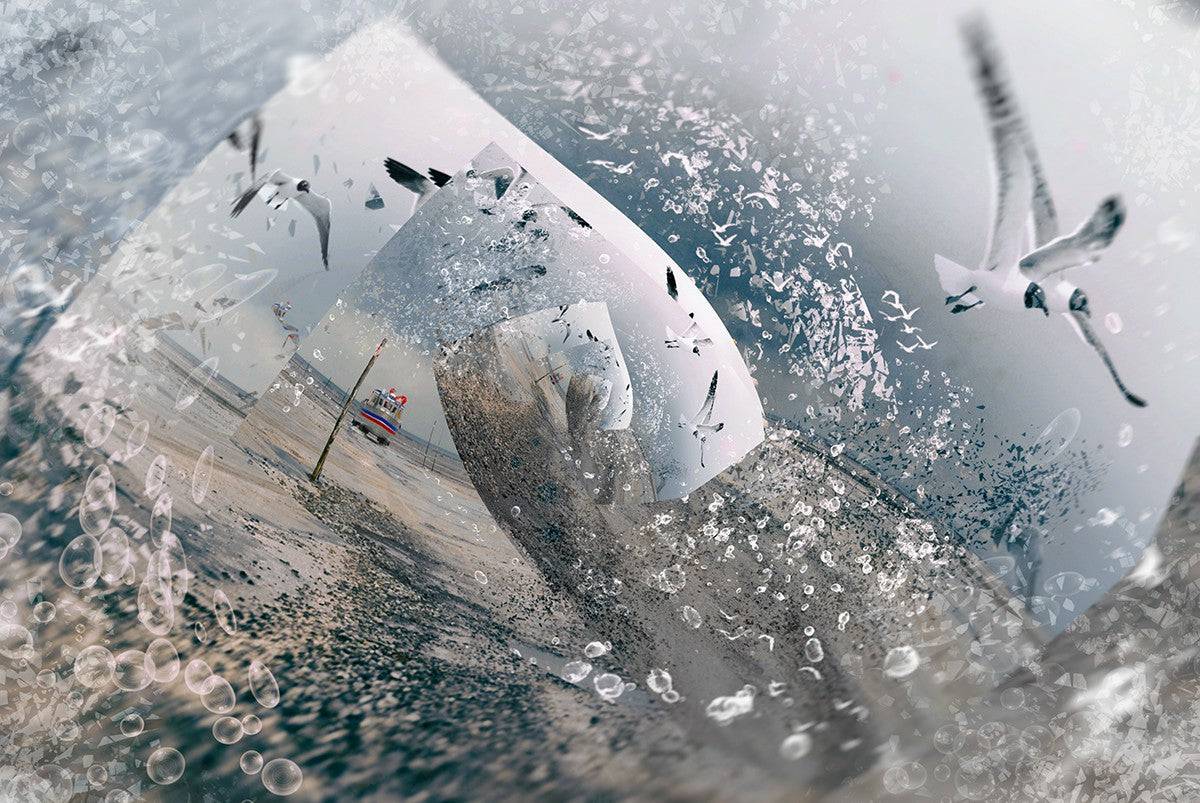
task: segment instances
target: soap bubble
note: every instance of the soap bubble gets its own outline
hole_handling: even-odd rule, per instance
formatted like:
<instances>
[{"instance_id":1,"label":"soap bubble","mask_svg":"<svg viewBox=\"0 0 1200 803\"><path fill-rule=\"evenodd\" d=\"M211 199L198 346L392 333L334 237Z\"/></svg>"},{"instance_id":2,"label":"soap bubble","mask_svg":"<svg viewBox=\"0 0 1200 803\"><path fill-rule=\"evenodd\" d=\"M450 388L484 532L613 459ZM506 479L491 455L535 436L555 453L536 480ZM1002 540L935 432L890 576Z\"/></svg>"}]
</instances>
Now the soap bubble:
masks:
<instances>
[{"instance_id":1,"label":"soap bubble","mask_svg":"<svg viewBox=\"0 0 1200 803\"><path fill-rule=\"evenodd\" d=\"M144 721L142 717L135 713L130 713L121 719L119 725L121 733L125 736L131 738L141 734L144 728Z\"/></svg>"},{"instance_id":2,"label":"soap bubble","mask_svg":"<svg viewBox=\"0 0 1200 803\"><path fill-rule=\"evenodd\" d=\"M217 675L214 675L205 682L203 691L201 695L201 701L205 708L214 713L221 714L227 714L233 710L236 704L236 695L232 686L227 680Z\"/></svg>"},{"instance_id":3,"label":"soap bubble","mask_svg":"<svg viewBox=\"0 0 1200 803\"><path fill-rule=\"evenodd\" d=\"M180 660L177 652L172 642L164 638L155 638L149 645L146 651L147 656L153 667L152 675L155 682L162 683L169 683L179 674Z\"/></svg>"},{"instance_id":4,"label":"soap bubble","mask_svg":"<svg viewBox=\"0 0 1200 803\"><path fill-rule=\"evenodd\" d=\"M109 527L98 540L98 551L101 568L100 576L106 583L113 584L120 582L131 564L131 556L129 540L124 531L116 527Z\"/></svg>"},{"instance_id":5,"label":"soap bubble","mask_svg":"<svg viewBox=\"0 0 1200 803\"><path fill-rule=\"evenodd\" d=\"M147 760L146 769L148 777L158 785L168 785L173 783L183 776L186 763L184 757L177 749L166 747L161 747L153 752Z\"/></svg>"},{"instance_id":6,"label":"soap bubble","mask_svg":"<svg viewBox=\"0 0 1200 803\"><path fill-rule=\"evenodd\" d=\"M253 775L259 773L263 767L263 757L257 750L247 750L241 756L239 760L239 764L243 772L248 775Z\"/></svg>"},{"instance_id":7,"label":"soap bubble","mask_svg":"<svg viewBox=\"0 0 1200 803\"><path fill-rule=\"evenodd\" d=\"M85 425L84 434L85 443L92 448L99 448L110 436L116 424L116 412L111 406L104 404L91 415Z\"/></svg>"},{"instance_id":8,"label":"soap bubble","mask_svg":"<svg viewBox=\"0 0 1200 803\"><path fill-rule=\"evenodd\" d=\"M0 548L8 549L16 545L22 534L22 526L20 521L13 516L7 513L0 513Z\"/></svg>"},{"instance_id":9,"label":"soap bubble","mask_svg":"<svg viewBox=\"0 0 1200 803\"><path fill-rule=\"evenodd\" d=\"M1062 454L1074 439L1080 427L1082 417L1080 411L1076 408L1068 408L1057 415L1040 434L1033 447L1034 463L1038 465L1043 465L1047 464Z\"/></svg>"},{"instance_id":10,"label":"soap bubble","mask_svg":"<svg viewBox=\"0 0 1200 803\"><path fill-rule=\"evenodd\" d=\"M589 643L585 646L584 653L587 657L593 659L602 656L608 651L606 646L602 643L597 641L594 641Z\"/></svg>"},{"instance_id":11,"label":"soap bubble","mask_svg":"<svg viewBox=\"0 0 1200 803\"><path fill-rule=\"evenodd\" d=\"M486 574L480 570L476 570L473 575L475 580L481 585L487 586L488 582L488 579Z\"/></svg>"},{"instance_id":12,"label":"soap bubble","mask_svg":"<svg viewBox=\"0 0 1200 803\"><path fill-rule=\"evenodd\" d=\"M157 547L163 546L164 542L172 533L172 511L173 507L171 495L167 492L162 492L158 496L152 509L149 532L152 543Z\"/></svg>"},{"instance_id":13,"label":"soap bubble","mask_svg":"<svg viewBox=\"0 0 1200 803\"><path fill-rule=\"evenodd\" d=\"M248 671L249 686L253 695L259 704L265 708L274 708L280 701L280 694L278 685L268 666L258 661L252 661Z\"/></svg>"},{"instance_id":14,"label":"soap bubble","mask_svg":"<svg viewBox=\"0 0 1200 803\"><path fill-rule=\"evenodd\" d=\"M185 668L184 673L185 684L189 690L195 694L203 694L207 682L213 675L213 671L207 662L198 658L190 661Z\"/></svg>"},{"instance_id":15,"label":"soap bubble","mask_svg":"<svg viewBox=\"0 0 1200 803\"><path fill-rule=\"evenodd\" d=\"M222 716L214 722L212 730L215 739L219 742L227 745L234 744L242 738L244 730L242 723L239 719L229 716Z\"/></svg>"},{"instance_id":16,"label":"soap bubble","mask_svg":"<svg viewBox=\"0 0 1200 803\"><path fill-rule=\"evenodd\" d=\"M130 649L121 653L115 658L114 677L117 687L125 691L139 691L149 685L153 677L155 667L150 658L143 651Z\"/></svg>"},{"instance_id":17,"label":"soap bubble","mask_svg":"<svg viewBox=\"0 0 1200 803\"><path fill-rule=\"evenodd\" d=\"M144 483L146 495L150 498L156 498L163 488L167 478L168 464L166 456L161 454L156 456L147 470Z\"/></svg>"},{"instance_id":18,"label":"soap bubble","mask_svg":"<svg viewBox=\"0 0 1200 803\"><path fill-rule=\"evenodd\" d=\"M169 632L174 622L174 607L169 587L152 568L156 557L151 556L147 572L139 589L137 600L139 621L152 635L163 636Z\"/></svg>"},{"instance_id":19,"label":"soap bubble","mask_svg":"<svg viewBox=\"0 0 1200 803\"><path fill-rule=\"evenodd\" d=\"M107 783L109 775L107 769L101 764L95 764L88 768L86 775L89 784L94 787L99 787Z\"/></svg>"},{"instance_id":20,"label":"soap bubble","mask_svg":"<svg viewBox=\"0 0 1200 803\"><path fill-rule=\"evenodd\" d=\"M71 589L82 590L94 586L101 574L101 552L99 543L91 535L83 534L73 539L64 549L60 556L59 572L62 579Z\"/></svg>"},{"instance_id":21,"label":"soap bubble","mask_svg":"<svg viewBox=\"0 0 1200 803\"><path fill-rule=\"evenodd\" d=\"M214 456L214 448L210 445L205 447L200 456L197 460L193 470L191 491L194 504L201 505L204 501L208 492L213 472Z\"/></svg>"},{"instance_id":22,"label":"soap bubble","mask_svg":"<svg viewBox=\"0 0 1200 803\"><path fill-rule=\"evenodd\" d=\"M823 645L819 639L814 637L807 640L803 649L806 660L811 663L818 663L822 661L824 657Z\"/></svg>"},{"instance_id":23,"label":"soap bubble","mask_svg":"<svg viewBox=\"0 0 1200 803\"><path fill-rule=\"evenodd\" d=\"M54 619L56 615L56 608L54 604L48 601L41 601L34 606L33 613L35 620L43 624L48 623Z\"/></svg>"},{"instance_id":24,"label":"soap bubble","mask_svg":"<svg viewBox=\"0 0 1200 803\"><path fill-rule=\"evenodd\" d=\"M237 615L228 597L223 590L217 589L214 593L214 609L218 624L225 633L232 635L237 632Z\"/></svg>"},{"instance_id":25,"label":"soap bubble","mask_svg":"<svg viewBox=\"0 0 1200 803\"><path fill-rule=\"evenodd\" d=\"M79 683L88 688L100 688L105 686L113 680L115 668L115 660L111 652L105 647L98 645L93 645L83 649L76 657L74 663L74 674Z\"/></svg>"},{"instance_id":26,"label":"soap bubble","mask_svg":"<svg viewBox=\"0 0 1200 803\"><path fill-rule=\"evenodd\" d=\"M143 449L148 439L149 429L149 421L141 421L135 423L126 439L126 443L123 458L128 460L140 453Z\"/></svg>"},{"instance_id":27,"label":"soap bubble","mask_svg":"<svg viewBox=\"0 0 1200 803\"><path fill-rule=\"evenodd\" d=\"M264 787L274 794L284 796L292 794L298 790L302 784L303 777L300 768L291 760L283 758L276 758L265 764L261 771L261 777Z\"/></svg>"},{"instance_id":28,"label":"soap bubble","mask_svg":"<svg viewBox=\"0 0 1200 803\"><path fill-rule=\"evenodd\" d=\"M30 659L33 654L33 637L27 628L15 623L0 623L0 655L13 660Z\"/></svg>"},{"instance_id":29,"label":"soap bubble","mask_svg":"<svg viewBox=\"0 0 1200 803\"><path fill-rule=\"evenodd\" d=\"M108 466L102 465L94 469L89 475L79 507L79 522L86 534L99 537L108 527L117 507L116 486Z\"/></svg>"},{"instance_id":30,"label":"soap bubble","mask_svg":"<svg viewBox=\"0 0 1200 803\"><path fill-rule=\"evenodd\" d=\"M253 714L248 714L242 717L241 724L246 735L255 735L261 732L262 728L262 723L259 717Z\"/></svg>"}]
</instances>

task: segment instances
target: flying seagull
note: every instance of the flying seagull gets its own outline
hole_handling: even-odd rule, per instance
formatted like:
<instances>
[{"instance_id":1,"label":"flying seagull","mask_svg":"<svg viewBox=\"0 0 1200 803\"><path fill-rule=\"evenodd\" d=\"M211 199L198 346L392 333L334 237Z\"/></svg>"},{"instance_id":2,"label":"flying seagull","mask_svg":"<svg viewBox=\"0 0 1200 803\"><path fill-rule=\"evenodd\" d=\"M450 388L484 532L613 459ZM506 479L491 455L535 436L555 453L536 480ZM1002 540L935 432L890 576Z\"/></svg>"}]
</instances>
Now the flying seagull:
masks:
<instances>
[{"instance_id":1,"label":"flying seagull","mask_svg":"<svg viewBox=\"0 0 1200 803\"><path fill-rule=\"evenodd\" d=\"M331 220L332 203L329 198L312 192L309 181L296 179L276 169L269 176L254 183L238 199L231 212L231 217L238 217L242 212L264 187L268 187L273 191L266 199L266 203L277 211L289 200L294 200L312 215L319 234L322 262L326 270L329 270L328 248Z\"/></svg>"},{"instance_id":2,"label":"flying seagull","mask_svg":"<svg viewBox=\"0 0 1200 803\"><path fill-rule=\"evenodd\" d=\"M681 335L676 334L668 325L666 329L667 338L664 342L668 349L684 348L689 349L696 355L700 355L700 347L707 347L713 344L712 339L703 335L698 324L693 319L688 329Z\"/></svg>"},{"instance_id":3,"label":"flying seagull","mask_svg":"<svg viewBox=\"0 0 1200 803\"><path fill-rule=\"evenodd\" d=\"M249 155L250 173L252 184L256 179L256 171L259 155L262 130L262 122L258 114L254 113L232 130L226 138L230 145L240 151L247 151Z\"/></svg>"},{"instance_id":4,"label":"flying seagull","mask_svg":"<svg viewBox=\"0 0 1200 803\"><path fill-rule=\"evenodd\" d=\"M1115 194L1103 200L1093 214L1071 233L1060 237L1058 218L1034 141L1007 82L992 36L982 18L971 18L961 27L978 87L985 104L992 140L995 190L994 218L987 252L980 270L970 270L939 255L933 259L952 313L958 314L987 303L1008 310L1039 309L1047 316L1052 312L1063 314L1084 341L1095 348L1126 400L1139 408L1146 402L1128 390L1120 378L1111 359L1090 324L1090 312L1085 292L1062 276L1062 271L1095 263L1113 241L1127 214L1120 197ZM1033 250L1027 250L1024 239L1031 234ZM1031 218L1031 231L1025 231Z\"/></svg>"},{"instance_id":5,"label":"flying seagull","mask_svg":"<svg viewBox=\"0 0 1200 803\"><path fill-rule=\"evenodd\" d=\"M700 465L704 468L704 445L709 436L721 431L724 426L724 421L716 424L711 423L718 381L719 371L714 371L705 400L697 413L689 419L680 415L679 428L690 429L692 435L700 441Z\"/></svg>"},{"instance_id":6,"label":"flying seagull","mask_svg":"<svg viewBox=\"0 0 1200 803\"><path fill-rule=\"evenodd\" d=\"M667 292L672 299L677 300L678 298L678 290L677 281L673 271L669 264L666 269L666 280Z\"/></svg>"},{"instance_id":7,"label":"flying seagull","mask_svg":"<svg viewBox=\"0 0 1200 803\"><path fill-rule=\"evenodd\" d=\"M412 192L416 195L413 208L414 213L439 189L447 184L453 176L430 167L424 175L407 165L389 157L385 159L384 165L388 174L394 181Z\"/></svg>"}]
</instances>

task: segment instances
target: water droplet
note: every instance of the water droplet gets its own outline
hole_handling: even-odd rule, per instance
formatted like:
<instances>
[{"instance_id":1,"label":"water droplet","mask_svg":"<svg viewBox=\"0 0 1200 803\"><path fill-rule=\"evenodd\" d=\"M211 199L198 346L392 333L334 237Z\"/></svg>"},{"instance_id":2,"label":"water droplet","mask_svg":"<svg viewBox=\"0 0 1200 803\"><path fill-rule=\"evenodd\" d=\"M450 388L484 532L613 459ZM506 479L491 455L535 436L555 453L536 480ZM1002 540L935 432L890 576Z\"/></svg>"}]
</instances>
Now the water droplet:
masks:
<instances>
[{"instance_id":1,"label":"water droplet","mask_svg":"<svg viewBox=\"0 0 1200 803\"><path fill-rule=\"evenodd\" d=\"M104 687L113 680L115 668L115 660L111 652L103 646L97 645L92 645L80 651L74 662L74 674L77 681L85 687L95 689Z\"/></svg>"},{"instance_id":2,"label":"water droplet","mask_svg":"<svg viewBox=\"0 0 1200 803\"><path fill-rule=\"evenodd\" d=\"M153 752L147 760L146 769L148 777L158 785L169 785L180 779L184 773L186 763L182 754L176 748L162 747Z\"/></svg>"},{"instance_id":3,"label":"water droplet","mask_svg":"<svg viewBox=\"0 0 1200 803\"><path fill-rule=\"evenodd\" d=\"M242 754L239 760L240 767L245 774L252 775L259 773L263 766L263 759L261 754L255 750L248 750Z\"/></svg>"},{"instance_id":4,"label":"water droplet","mask_svg":"<svg viewBox=\"0 0 1200 803\"><path fill-rule=\"evenodd\" d=\"M603 699L610 701L617 699L625 690L623 681L618 675L611 673L604 673L596 676L593 681L596 690Z\"/></svg>"},{"instance_id":5,"label":"water droplet","mask_svg":"<svg viewBox=\"0 0 1200 803\"><path fill-rule=\"evenodd\" d=\"M583 661L571 661L564 664L562 675L563 679L571 683L578 683L582 681L589 675L593 668L590 663Z\"/></svg>"},{"instance_id":6,"label":"water droplet","mask_svg":"<svg viewBox=\"0 0 1200 803\"><path fill-rule=\"evenodd\" d=\"M283 758L276 758L265 764L262 769L260 777L265 788L274 794L284 796L292 794L301 788L303 777L300 768L293 761Z\"/></svg>"},{"instance_id":7,"label":"water droplet","mask_svg":"<svg viewBox=\"0 0 1200 803\"><path fill-rule=\"evenodd\" d=\"M209 490L213 472L214 458L214 451L211 445L204 448L193 469L191 490L193 502L198 505L203 504Z\"/></svg>"},{"instance_id":8,"label":"water droplet","mask_svg":"<svg viewBox=\"0 0 1200 803\"><path fill-rule=\"evenodd\" d=\"M213 736L218 742L228 745L236 743L242 738L244 730L242 723L239 719L229 716L224 716L217 719L214 723L212 728Z\"/></svg>"},{"instance_id":9,"label":"water droplet","mask_svg":"<svg viewBox=\"0 0 1200 803\"><path fill-rule=\"evenodd\" d=\"M885 658L883 670L886 675L895 678L902 678L911 674L918 668L920 661L919 655L913 647L906 645L890 649Z\"/></svg>"},{"instance_id":10,"label":"water droplet","mask_svg":"<svg viewBox=\"0 0 1200 803\"><path fill-rule=\"evenodd\" d=\"M822 661L824 657L824 652L822 642L817 638L809 638L804 645L804 650L805 658L811 663L818 663Z\"/></svg>"},{"instance_id":11,"label":"water droplet","mask_svg":"<svg viewBox=\"0 0 1200 803\"><path fill-rule=\"evenodd\" d=\"M783 758L790 761L795 761L801 759L810 752L812 744L812 739L808 734L802 733L796 733L790 735L783 740L780 747L780 753Z\"/></svg>"},{"instance_id":12,"label":"water droplet","mask_svg":"<svg viewBox=\"0 0 1200 803\"><path fill-rule=\"evenodd\" d=\"M95 585L101 573L100 544L90 535L85 534L74 538L64 549L59 560L59 572L62 579L69 587L78 590L89 588Z\"/></svg>"},{"instance_id":13,"label":"water droplet","mask_svg":"<svg viewBox=\"0 0 1200 803\"><path fill-rule=\"evenodd\" d=\"M652 668L647 677L647 686L653 692L660 695L672 689L672 680L671 676L666 670L658 668Z\"/></svg>"},{"instance_id":14,"label":"water droplet","mask_svg":"<svg viewBox=\"0 0 1200 803\"><path fill-rule=\"evenodd\" d=\"M587 644L584 649L584 654L589 658L597 658L603 655L608 651L606 647L602 642L594 641Z\"/></svg>"},{"instance_id":15,"label":"water droplet","mask_svg":"<svg viewBox=\"0 0 1200 803\"><path fill-rule=\"evenodd\" d=\"M251 691L258 703L265 708L274 708L280 702L280 694L278 685L269 668L264 664L258 661L252 661L248 670L248 678Z\"/></svg>"}]
</instances>

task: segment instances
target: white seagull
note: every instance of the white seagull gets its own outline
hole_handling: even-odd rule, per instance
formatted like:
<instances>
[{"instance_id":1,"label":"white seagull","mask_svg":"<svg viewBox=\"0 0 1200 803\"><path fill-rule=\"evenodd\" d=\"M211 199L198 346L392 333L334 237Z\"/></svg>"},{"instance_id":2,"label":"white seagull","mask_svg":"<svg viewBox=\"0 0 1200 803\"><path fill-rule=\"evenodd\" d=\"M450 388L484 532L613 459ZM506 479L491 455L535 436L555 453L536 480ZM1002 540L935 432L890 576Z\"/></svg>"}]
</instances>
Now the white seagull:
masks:
<instances>
[{"instance_id":1,"label":"white seagull","mask_svg":"<svg viewBox=\"0 0 1200 803\"><path fill-rule=\"evenodd\" d=\"M716 424L711 423L715 401L719 371L714 371L705 400L697 413L689 419L680 415L679 428L691 429L691 434L700 441L700 465L704 468L704 444L709 436L721 431L724 426L724 421Z\"/></svg>"},{"instance_id":2,"label":"white seagull","mask_svg":"<svg viewBox=\"0 0 1200 803\"><path fill-rule=\"evenodd\" d=\"M322 262L326 270L329 270L328 249L331 220L332 203L329 198L312 192L309 181L296 179L276 169L267 177L253 183L239 198L235 203L231 213L231 217L238 217L254 198L267 186L272 191L265 199L266 203L277 211L289 200L294 200L312 215L319 234Z\"/></svg>"},{"instance_id":3,"label":"white seagull","mask_svg":"<svg viewBox=\"0 0 1200 803\"><path fill-rule=\"evenodd\" d=\"M389 157L385 159L384 164L389 176L397 183L414 193L416 197L413 208L413 214L439 189L444 186L451 180L452 176L448 174L430 167L425 176L407 165Z\"/></svg>"},{"instance_id":4,"label":"white seagull","mask_svg":"<svg viewBox=\"0 0 1200 803\"><path fill-rule=\"evenodd\" d=\"M1060 237L1057 216L1041 164L1028 129L1008 85L993 40L982 18L971 18L962 28L978 87L986 107L992 138L996 192L993 226L982 270L970 270L938 254L933 261L952 313L961 313L986 303L1007 310L1039 309L1046 315L1059 312L1073 325L1080 337L1097 351L1126 400L1140 408L1146 403L1124 386L1108 353L1090 326L1087 294L1060 274L1064 270L1094 263L1114 239L1126 216L1120 196L1111 196L1102 201L1097 210L1072 233ZM1033 251L1026 251L1025 238L1032 234ZM1025 231L1032 216L1032 232Z\"/></svg>"},{"instance_id":5,"label":"white seagull","mask_svg":"<svg viewBox=\"0 0 1200 803\"><path fill-rule=\"evenodd\" d=\"M676 334L670 326L666 327L667 338L664 342L668 349L686 348L691 350L694 354L699 355L701 346L708 347L713 344L712 339L704 336L698 324L693 320L683 336Z\"/></svg>"}]
</instances>

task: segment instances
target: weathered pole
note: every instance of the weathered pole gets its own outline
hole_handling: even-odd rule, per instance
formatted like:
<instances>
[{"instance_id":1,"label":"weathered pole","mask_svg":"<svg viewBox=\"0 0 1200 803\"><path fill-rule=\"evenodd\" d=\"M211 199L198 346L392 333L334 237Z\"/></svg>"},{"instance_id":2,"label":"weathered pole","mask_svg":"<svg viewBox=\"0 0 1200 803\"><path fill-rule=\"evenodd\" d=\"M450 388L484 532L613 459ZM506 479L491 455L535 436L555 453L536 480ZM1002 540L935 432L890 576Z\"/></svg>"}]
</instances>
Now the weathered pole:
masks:
<instances>
[{"instance_id":1,"label":"weathered pole","mask_svg":"<svg viewBox=\"0 0 1200 803\"><path fill-rule=\"evenodd\" d=\"M420 465L424 467L426 458L429 452L430 444L432 436L436 422L431 427L430 433L427 438L427 442L422 456Z\"/></svg>"},{"instance_id":2,"label":"weathered pole","mask_svg":"<svg viewBox=\"0 0 1200 803\"><path fill-rule=\"evenodd\" d=\"M381 340L350 393L335 422L314 470L310 476L310 480L315 483L319 480L323 467L337 432L351 403L353 403L358 390L387 342L386 337Z\"/></svg>"}]
</instances>

